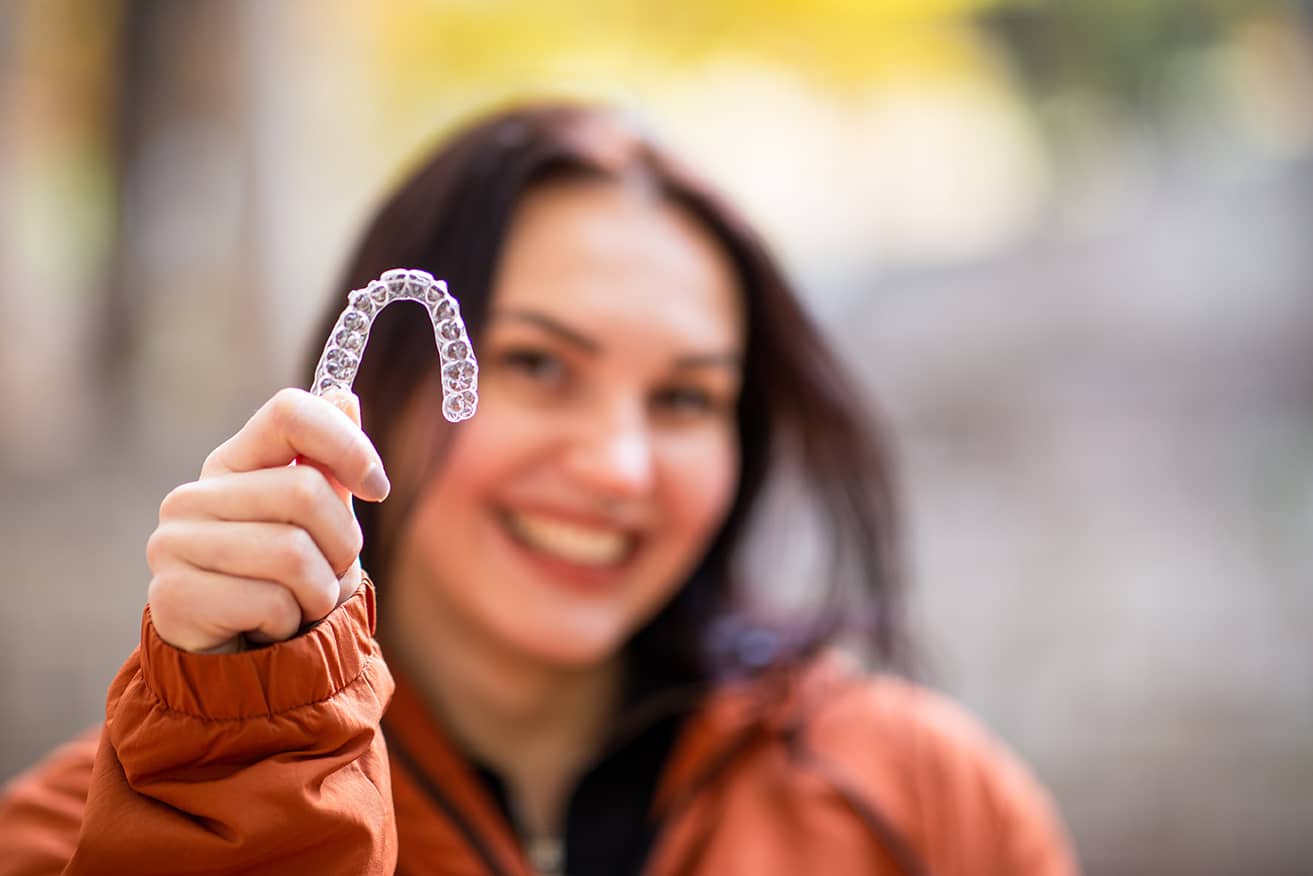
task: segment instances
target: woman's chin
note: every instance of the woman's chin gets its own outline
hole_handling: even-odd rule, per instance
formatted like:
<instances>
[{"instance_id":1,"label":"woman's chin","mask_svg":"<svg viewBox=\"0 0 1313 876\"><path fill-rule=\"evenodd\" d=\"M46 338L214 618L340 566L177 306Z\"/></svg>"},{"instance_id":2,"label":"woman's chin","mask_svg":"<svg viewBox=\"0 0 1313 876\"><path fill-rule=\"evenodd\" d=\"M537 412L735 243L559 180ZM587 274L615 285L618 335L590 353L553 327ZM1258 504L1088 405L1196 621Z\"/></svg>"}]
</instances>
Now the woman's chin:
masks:
<instances>
[{"instance_id":1,"label":"woman's chin","mask_svg":"<svg viewBox=\"0 0 1313 876\"><path fill-rule=\"evenodd\" d=\"M614 628L600 629L595 626L577 623L566 623L557 625L535 625L531 628L522 627L504 632L508 643L529 660L543 665L562 669L583 670L609 663L622 650L625 640L623 632Z\"/></svg>"}]
</instances>

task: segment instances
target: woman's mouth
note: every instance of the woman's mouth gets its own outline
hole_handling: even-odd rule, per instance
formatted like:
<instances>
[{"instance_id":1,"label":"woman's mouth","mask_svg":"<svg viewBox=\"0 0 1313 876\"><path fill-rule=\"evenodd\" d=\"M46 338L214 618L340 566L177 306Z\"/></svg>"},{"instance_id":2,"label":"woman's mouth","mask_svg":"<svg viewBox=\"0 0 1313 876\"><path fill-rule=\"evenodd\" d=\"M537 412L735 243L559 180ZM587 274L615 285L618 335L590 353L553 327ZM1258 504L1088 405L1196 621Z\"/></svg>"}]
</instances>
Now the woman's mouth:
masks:
<instances>
[{"instance_id":1,"label":"woman's mouth","mask_svg":"<svg viewBox=\"0 0 1313 876\"><path fill-rule=\"evenodd\" d=\"M513 539L527 549L554 559L592 568L605 568L619 566L632 555L637 539L632 533L621 529L566 522L557 517L518 511L508 511L502 517Z\"/></svg>"}]
</instances>

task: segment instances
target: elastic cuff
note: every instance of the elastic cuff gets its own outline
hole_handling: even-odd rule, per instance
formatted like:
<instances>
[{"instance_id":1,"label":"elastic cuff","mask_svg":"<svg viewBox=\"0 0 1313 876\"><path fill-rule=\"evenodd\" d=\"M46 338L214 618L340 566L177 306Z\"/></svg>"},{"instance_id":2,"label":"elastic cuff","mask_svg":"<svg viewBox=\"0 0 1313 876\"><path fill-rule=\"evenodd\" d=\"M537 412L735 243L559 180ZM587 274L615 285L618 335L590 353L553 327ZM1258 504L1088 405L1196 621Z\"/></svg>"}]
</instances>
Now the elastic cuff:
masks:
<instances>
[{"instance_id":1,"label":"elastic cuff","mask_svg":"<svg viewBox=\"0 0 1313 876\"><path fill-rule=\"evenodd\" d=\"M208 720L236 720L275 715L331 698L358 677L378 649L373 637L376 621L374 584L365 576L357 592L306 633L268 647L232 654L195 654L178 649L163 640L155 630L148 605L143 613L140 664L144 683L169 710Z\"/></svg>"}]
</instances>

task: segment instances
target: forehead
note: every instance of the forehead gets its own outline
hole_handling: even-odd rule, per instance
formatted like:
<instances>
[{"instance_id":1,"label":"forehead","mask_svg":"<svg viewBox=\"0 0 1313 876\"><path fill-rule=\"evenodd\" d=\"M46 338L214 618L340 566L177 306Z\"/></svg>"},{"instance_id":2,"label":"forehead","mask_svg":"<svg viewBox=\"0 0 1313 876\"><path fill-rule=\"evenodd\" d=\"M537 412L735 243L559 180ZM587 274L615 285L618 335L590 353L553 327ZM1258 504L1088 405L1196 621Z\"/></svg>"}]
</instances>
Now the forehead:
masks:
<instances>
[{"instance_id":1,"label":"forehead","mask_svg":"<svg viewBox=\"0 0 1313 876\"><path fill-rule=\"evenodd\" d=\"M712 351L739 350L743 342L742 296L735 270L725 248L698 220L676 205L646 190L610 181L568 181L538 186L525 197L513 218L498 270L492 302L495 310L534 309L618 343L665 343Z\"/></svg>"}]
</instances>

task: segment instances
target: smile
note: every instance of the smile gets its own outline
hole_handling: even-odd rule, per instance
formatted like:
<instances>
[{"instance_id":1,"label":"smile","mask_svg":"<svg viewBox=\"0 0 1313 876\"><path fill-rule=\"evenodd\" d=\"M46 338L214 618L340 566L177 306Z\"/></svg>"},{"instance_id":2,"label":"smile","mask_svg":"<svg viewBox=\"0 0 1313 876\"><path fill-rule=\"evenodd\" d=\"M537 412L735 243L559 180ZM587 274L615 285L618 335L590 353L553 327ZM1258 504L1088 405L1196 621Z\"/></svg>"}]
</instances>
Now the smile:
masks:
<instances>
[{"instance_id":1,"label":"smile","mask_svg":"<svg viewBox=\"0 0 1313 876\"><path fill-rule=\"evenodd\" d=\"M630 555L636 540L633 535L621 530L568 523L557 518L522 512L508 512L504 518L508 529L518 542L530 549L564 561L591 567L617 566Z\"/></svg>"}]
</instances>

